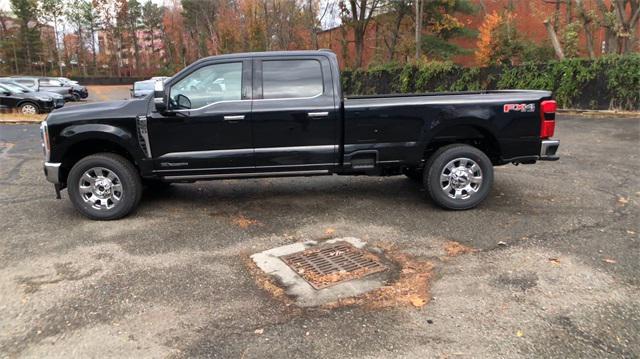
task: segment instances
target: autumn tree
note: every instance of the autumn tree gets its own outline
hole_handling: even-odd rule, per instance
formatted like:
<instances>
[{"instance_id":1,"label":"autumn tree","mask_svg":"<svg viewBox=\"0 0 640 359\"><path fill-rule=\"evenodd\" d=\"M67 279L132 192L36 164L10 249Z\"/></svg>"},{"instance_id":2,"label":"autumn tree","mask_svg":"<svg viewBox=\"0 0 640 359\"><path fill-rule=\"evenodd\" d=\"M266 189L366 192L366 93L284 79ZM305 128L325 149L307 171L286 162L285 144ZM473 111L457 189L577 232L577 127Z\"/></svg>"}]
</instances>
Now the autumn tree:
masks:
<instances>
[{"instance_id":1,"label":"autumn tree","mask_svg":"<svg viewBox=\"0 0 640 359\"><path fill-rule=\"evenodd\" d=\"M41 18L46 22L53 22L54 34L54 42L56 57L56 61L58 65L59 71L59 75L63 77L62 62L61 64L60 50L58 42L58 28L61 18L65 12L65 8L63 2L59 0L40 0L40 6L39 13Z\"/></svg>"},{"instance_id":2,"label":"autumn tree","mask_svg":"<svg viewBox=\"0 0 640 359\"><path fill-rule=\"evenodd\" d=\"M609 1L609 5L603 0L595 0L600 13L602 26L605 28L606 37L605 48L605 52L610 53L627 53L638 50L637 38L637 33L640 20L640 0L613 0Z\"/></svg>"},{"instance_id":3,"label":"autumn tree","mask_svg":"<svg viewBox=\"0 0 640 359\"><path fill-rule=\"evenodd\" d=\"M402 33L402 23L411 16L413 8L410 0L396 0L394 1L390 1L386 3L383 9L384 12L387 17L382 23L383 33L383 39L387 52L386 57L388 61L393 61L396 54L397 47Z\"/></svg>"},{"instance_id":4,"label":"autumn tree","mask_svg":"<svg viewBox=\"0 0 640 359\"><path fill-rule=\"evenodd\" d=\"M142 7L138 0L128 0L126 5L125 22L126 27L130 37L130 40L134 50L135 68L138 72L140 68L140 51L137 33L141 26Z\"/></svg>"},{"instance_id":5,"label":"autumn tree","mask_svg":"<svg viewBox=\"0 0 640 359\"><path fill-rule=\"evenodd\" d=\"M97 47L96 40L97 32L100 28L101 24L97 11L92 1L83 0L79 4L82 20L88 35L88 42L91 46L92 62L92 66L94 74L97 70Z\"/></svg>"},{"instance_id":6,"label":"autumn tree","mask_svg":"<svg viewBox=\"0 0 640 359\"><path fill-rule=\"evenodd\" d=\"M11 9L17 18L19 23L19 27L17 41L16 57L19 61L18 69L25 69L30 73L32 72L35 55L38 51L40 47L40 35L37 26L37 22L38 8L35 0L10 0Z\"/></svg>"},{"instance_id":7,"label":"autumn tree","mask_svg":"<svg viewBox=\"0 0 640 359\"><path fill-rule=\"evenodd\" d=\"M141 16L142 25L145 30L148 34L151 42L150 48L151 56L150 56L155 62L155 56L156 50L155 45L156 35L156 31L162 32L162 24L164 9L164 7L160 7L149 0L143 5ZM148 55L147 60L147 68L151 67L149 65L150 60Z\"/></svg>"},{"instance_id":8,"label":"autumn tree","mask_svg":"<svg viewBox=\"0 0 640 359\"><path fill-rule=\"evenodd\" d=\"M365 35L371 20L375 13L379 10L382 0L340 0L339 5L342 19L344 24L352 29L353 33L356 57L353 65L356 67L361 67L363 63L363 58L365 39Z\"/></svg>"},{"instance_id":9,"label":"autumn tree","mask_svg":"<svg viewBox=\"0 0 640 359\"><path fill-rule=\"evenodd\" d=\"M478 39L476 44L477 48L475 54L475 59L477 64L483 66L489 65L493 60L493 50L496 45L494 35L497 29L502 23L502 16L495 11L492 13L486 15L479 29Z\"/></svg>"}]
</instances>

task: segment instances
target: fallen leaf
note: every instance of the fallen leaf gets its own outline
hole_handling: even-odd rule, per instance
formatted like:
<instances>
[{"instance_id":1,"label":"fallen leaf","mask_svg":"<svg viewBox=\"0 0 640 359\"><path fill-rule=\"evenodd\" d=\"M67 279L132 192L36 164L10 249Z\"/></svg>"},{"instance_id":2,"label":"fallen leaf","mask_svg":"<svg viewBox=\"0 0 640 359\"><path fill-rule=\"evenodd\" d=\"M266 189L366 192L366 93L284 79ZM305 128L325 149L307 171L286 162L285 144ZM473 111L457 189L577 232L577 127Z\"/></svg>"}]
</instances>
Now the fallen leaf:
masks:
<instances>
[{"instance_id":1,"label":"fallen leaf","mask_svg":"<svg viewBox=\"0 0 640 359\"><path fill-rule=\"evenodd\" d=\"M631 230L627 230L627 232L626 230L627 234L632 234L630 235L636 234L636 232Z\"/></svg>"},{"instance_id":2,"label":"fallen leaf","mask_svg":"<svg viewBox=\"0 0 640 359\"><path fill-rule=\"evenodd\" d=\"M629 199L624 197L619 197L618 199L618 203L619 203L623 205L628 203L629 201Z\"/></svg>"},{"instance_id":3,"label":"fallen leaf","mask_svg":"<svg viewBox=\"0 0 640 359\"><path fill-rule=\"evenodd\" d=\"M232 218L231 221L234 224L240 227L241 228L245 229L251 226L259 224L260 223L256 220L247 218L243 215L241 214L237 216Z\"/></svg>"},{"instance_id":4,"label":"fallen leaf","mask_svg":"<svg viewBox=\"0 0 640 359\"><path fill-rule=\"evenodd\" d=\"M519 337L523 337L524 335L523 331L519 330L516 332L516 336Z\"/></svg>"},{"instance_id":5,"label":"fallen leaf","mask_svg":"<svg viewBox=\"0 0 640 359\"><path fill-rule=\"evenodd\" d=\"M412 305L419 308L420 307L424 306L426 304L426 300L417 296L411 296L409 300Z\"/></svg>"},{"instance_id":6,"label":"fallen leaf","mask_svg":"<svg viewBox=\"0 0 640 359\"><path fill-rule=\"evenodd\" d=\"M604 257L603 262L611 264L613 264L617 263L616 260L609 258L605 258Z\"/></svg>"},{"instance_id":7,"label":"fallen leaf","mask_svg":"<svg viewBox=\"0 0 640 359\"><path fill-rule=\"evenodd\" d=\"M559 258L550 258L548 259L551 263L559 265L560 263L560 262Z\"/></svg>"},{"instance_id":8,"label":"fallen leaf","mask_svg":"<svg viewBox=\"0 0 640 359\"><path fill-rule=\"evenodd\" d=\"M335 233L335 230L336 229L328 227L330 228L326 228L324 232L327 235L331 235Z\"/></svg>"},{"instance_id":9,"label":"fallen leaf","mask_svg":"<svg viewBox=\"0 0 640 359\"><path fill-rule=\"evenodd\" d=\"M507 244L507 243L503 241L499 241L498 244L498 245L502 246L506 246Z\"/></svg>"},{"instance_id":10,"label":"fallen leaf","mask_svg":"<svg viewBox=\"0 0 640 359\"><path fill-rule=\"evenodd\" d=\"M254 333L260 335L264 333L264 329L262 328L254 330Z\"/></svg>"}]
</instances>

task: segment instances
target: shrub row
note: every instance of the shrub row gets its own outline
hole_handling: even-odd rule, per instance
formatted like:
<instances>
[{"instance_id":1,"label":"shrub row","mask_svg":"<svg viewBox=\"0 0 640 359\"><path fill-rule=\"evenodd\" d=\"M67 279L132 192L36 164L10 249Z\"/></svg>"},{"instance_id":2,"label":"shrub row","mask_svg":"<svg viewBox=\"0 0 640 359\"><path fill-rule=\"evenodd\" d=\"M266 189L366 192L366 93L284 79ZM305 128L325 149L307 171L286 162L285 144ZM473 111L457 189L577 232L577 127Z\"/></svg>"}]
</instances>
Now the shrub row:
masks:
<instances>
[{"instance_id":1,"label":"shrub row","mask_svg":"<svg viewBox=\"0 0 640 359\"><path fill-rule=\"evenodd\" d=\"M348 95L359 95L489 90L502 89L536 89L552 91L561 108L592 109L614 109L636 111L640 110L640 53L623 56L605 56L595 60L581 59L570 59L539 64L529 63L518 66L504 66L483 68L471 67L461 67L450 62L430 62L418 65L412 64L401 66L393 64L373 67L366 70L347 70L342 73L343 91Z\"/></svg>"}]
</instances>

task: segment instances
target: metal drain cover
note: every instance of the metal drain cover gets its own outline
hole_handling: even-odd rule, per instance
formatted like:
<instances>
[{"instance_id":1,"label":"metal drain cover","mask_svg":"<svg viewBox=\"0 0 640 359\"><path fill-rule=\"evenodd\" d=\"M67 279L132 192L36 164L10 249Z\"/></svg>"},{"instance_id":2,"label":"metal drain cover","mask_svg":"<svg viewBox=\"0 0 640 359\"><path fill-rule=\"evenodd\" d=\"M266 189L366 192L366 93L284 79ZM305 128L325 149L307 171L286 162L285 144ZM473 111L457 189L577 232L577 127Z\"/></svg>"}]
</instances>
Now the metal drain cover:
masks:
<instances>
[{"instance_id":1,"label":"metal drain cover","mask_svg":"<svg viewBox=\"0 0 640 359\"><path fill-rule=\"evenodd\" d=\"M332 244L309 249L303 251L285 255L280 257L284 262L316 289L322 289L348 280L360 278L375 273L387 270L387 268L380 260L377 256L365 250L357 248L347 242L337 242Z\"/></svg>"}]
</instances>

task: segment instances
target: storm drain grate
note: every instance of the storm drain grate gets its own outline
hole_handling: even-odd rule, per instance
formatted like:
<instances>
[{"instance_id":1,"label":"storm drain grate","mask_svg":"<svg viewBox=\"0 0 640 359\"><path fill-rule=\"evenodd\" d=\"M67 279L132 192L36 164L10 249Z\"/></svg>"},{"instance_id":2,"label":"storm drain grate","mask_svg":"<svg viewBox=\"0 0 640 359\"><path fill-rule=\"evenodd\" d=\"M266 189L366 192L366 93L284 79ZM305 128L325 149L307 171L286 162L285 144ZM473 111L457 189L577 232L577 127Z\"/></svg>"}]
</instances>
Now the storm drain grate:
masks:
<instances>
[{"instance_id":1,"label":"storm drain grate","mask_svg":"<svg viewBox=\"0 0 640 359\"><path fill-rule=\"evenodd\" d=\"M387 268L376 255L362 249L359 249L346 242L338 242L333 244L310 249L280 257L284 262L316 289L320 289L343 282L348 280L360 278L370 274L385 271Z\"/></svg>"}]
</instances>

